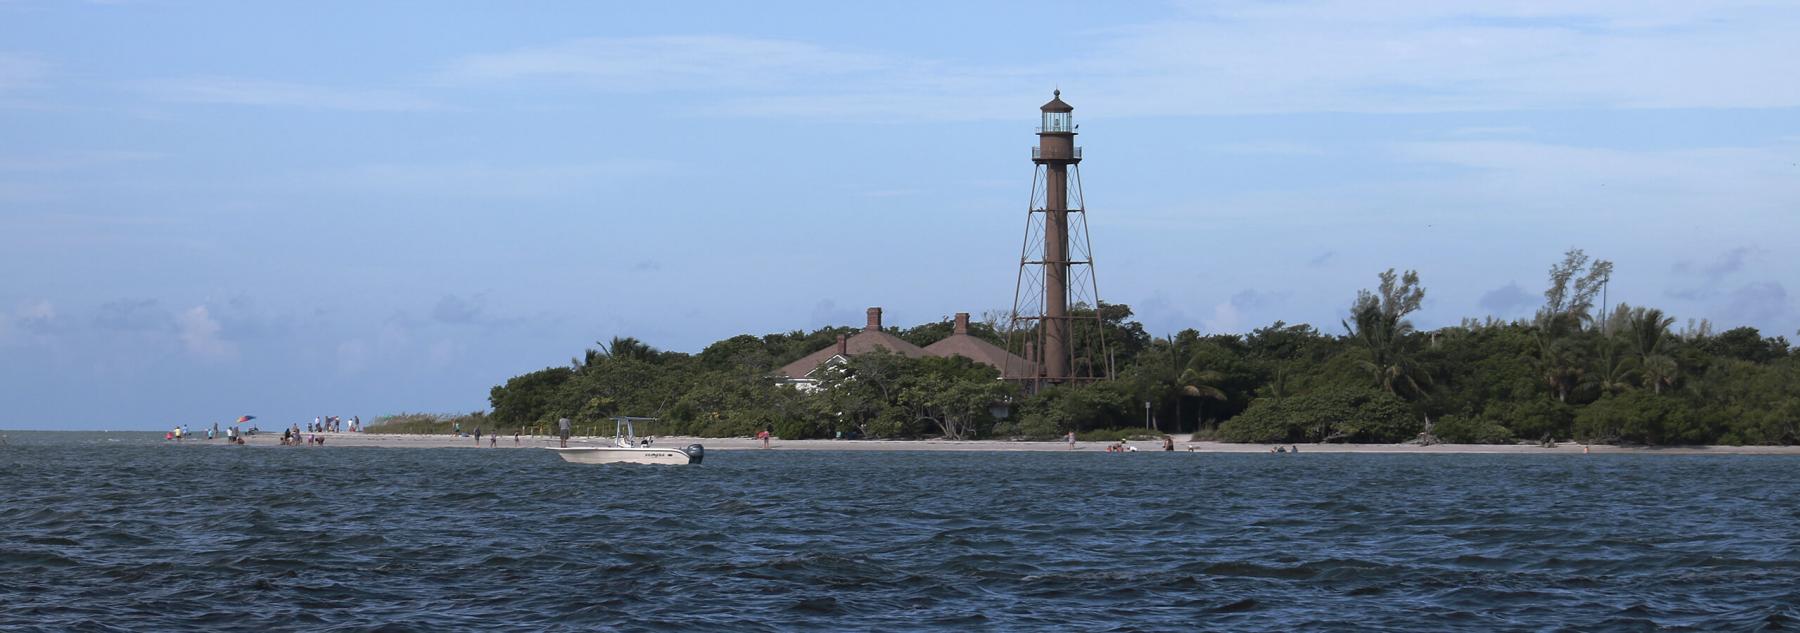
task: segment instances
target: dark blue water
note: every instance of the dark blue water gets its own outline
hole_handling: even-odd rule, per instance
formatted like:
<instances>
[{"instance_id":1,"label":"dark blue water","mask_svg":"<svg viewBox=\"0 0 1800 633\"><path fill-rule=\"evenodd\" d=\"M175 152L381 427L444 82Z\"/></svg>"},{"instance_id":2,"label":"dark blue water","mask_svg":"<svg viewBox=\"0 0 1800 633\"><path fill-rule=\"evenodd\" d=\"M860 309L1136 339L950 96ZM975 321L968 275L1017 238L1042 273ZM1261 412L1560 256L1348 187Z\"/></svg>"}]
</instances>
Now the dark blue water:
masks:
<instances>
[{"instance_id":1,"label":"dark blue water","mask_svg":"<svg viewBox=\"0 0 1800 633\"><path fill-rule=\"evenodd\" d=\"M157 435L11 433L0 464L0 629L30 631L393 630L682 630L762 631L863 630L1793 630L1800 618L1800 461L1787 457L1162 454L713 451L699 467L583 466L537 450L282 448L165 445Z\"/></svg>"}]
</instances>

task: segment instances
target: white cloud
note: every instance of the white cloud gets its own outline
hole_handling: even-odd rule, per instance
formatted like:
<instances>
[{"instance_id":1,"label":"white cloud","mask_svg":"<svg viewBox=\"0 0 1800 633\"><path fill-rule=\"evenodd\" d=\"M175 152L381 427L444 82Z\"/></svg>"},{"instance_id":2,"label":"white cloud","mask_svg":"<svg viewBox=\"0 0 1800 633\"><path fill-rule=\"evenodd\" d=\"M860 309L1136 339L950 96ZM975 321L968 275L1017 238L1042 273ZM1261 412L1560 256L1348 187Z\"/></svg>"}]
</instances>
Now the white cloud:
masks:
<instances>
[{"instance_id":1,"label":"white cloud","mask_svg":"<svg viewBox=\"0 0 1800 633\"><path fill-rule=\"evenodd\" d=\"M220 77L191 77L141 81L133 86L155 98L169 102L279 107L367 112L406 112L444 109L439 103L406 93L389 90L361 90L255 79Z\"/></svg>"},{"instance_id":2,"label":"white cloud","mask_svg":"<svg viewBox=\"0 0 1800 633\"><path fill-rule=\"evenodd\" d=\"M1322 156L1328 154L1328 149L1317 144L1288 141L1258 141L1256 142L1226 143L1210 146L1215 151L1227 154L1300 157L1305 156Z\"/></svg>"},{"instance_id":3,"label":"white cloud","mask_svg":"<svg viewBox=\"0 0 1800 633\"><path fill-rule=\"evenodd\" d=\"M21 54L0 52L0 94L23 89L35 85L48 74L49 65L34 56Z\"/></svg>"},{"instance_id":4,"label":"white cloud","mask_svg":"<svg viewBox=\"0 0 1800 633\"><path fill-rule=\"evenodd\" d=\"M1731 291L1727 298L1722 309L1716 312L1724 317L1726 323L1756 324L1766 328L1770 324L1778 322L1792 322L1792 311L1785 287L1778 282L1768 281L1744 285Z\"/></svg>"},{"instance_id":5,"label":"white cloud","mask_svg":"<svg viewBox=\"0 0 1800 633\"><path fill-rule=\"evenodd\" d=\"M54 172L86 169L158 159L167 156L160 153L126 150L70 150L31 156L16 155L10 156L0 155L0 172Z\"/></svg>"},{"instance_id":6,"label":"white cloud","mask_svg":"<svg viewBox=\"0 0 1800 633\"><path fill-rule=\"evenodd\" d=\"M53 303L46 299L40 299L23 304L16 312L15 321L18 326L28 331L45 332L51 332L58 328L61 322L61 318Z\"/></svg>"},{"instance_id":7,"label":"white cloud","mask_svg":"<svg viewBox=\"0 0 1800 633\"><path fill-rule=\"evenodd\" d=\"M571 81L592 87L621 92L712 89L767 89L819 78L881 70L890 63L876 56L832 50L807 42L725 36L666 36L658 37L588 38L507 52L472 56L455 62L441 77L451 83L535 80Z\"/></svg>"},{"instance_id":8,"label":"white cloud","mask_svg":"<svg viewBox=\"0 0 1800 633\"><path fill-rule=\"evenodd\" d=\"M324 189L379 194L505 198L535 198L560 196L616 186L669 169L671 164L665 161L619 159L588 163L552 165L499 165L482 163L426 164L377 164L296 176L294 184L306 190Z\"/></svg>"},{"instance_id":9,"label":"white cloud","mask_svg":"<svg viewBox=\"0 0 1800 633\"><path fill-rule=\"evenodd\" d=\"M185 348L190 354L205 360L225 360L235 357L236 349L234 345L219 338L221 327L218 321L213 318L205 306L196 306L177 315L178 335Z\"/></svg>"},{"instance_id":10,"label":"white cloud","mask_svg":"<svg viewBox=\"0 0 1800 633\"><path fill-rule=\"evenodd\" d=\"M1232 333L1244 331L1244 318L1238 307L1231 300L1215 304L1211 318L1205 320L1206 331L1214 333Z\"/></svg>"},{"instance_id":11,"label":"white cloud","mask_svg":"<svg viewBox=\"0 0 1800 633\"><path fill-rule=\"evenodd\" d=\"M1476 200L1487 206L1508 207L1514 214L1559 214L1558 221L1632 222L1635 227L1648 228L1705 217L1711 227L1793 220L1792 209L1800 207L1800 180L1795 179L1790 155L1775 148L1733 147L1633 150L1503 141L1457 141L1396 144L1392 149L1403 158L1463 168L1465 172L1414 189L1457 201L1461 208ZM1571 210L1582 212L1580 217L1566 217Z\"/></svg>"},{"instance_id":12,"label":"white cloud","mask_svg":"<svg viewBox=\"0 0 1800 633\"><path fill-rule=\"evenodd\" d=\"M1063 56L1028 65L984 64L843 49L802 41L716 36L593 38L464 58L439 75L447 83L464 85L543 80L608 92L700 92L705 99L691 108L709 115L879 119L983 119L1013 116L1019 104L1060 83L1079 107L1108 116L1180 116L1296 112L1404 112L1619 108L1759 108L1800 106L1800 82L1790 81L1789 60L1800 58L1800 11L1778 3L1603 2L1599 3L1434 3L1321 0L1274 3L1241 1L1192 4L1175 18L1085 33Z\"/></svg>"},{"instance_id":13,"label":"white cloud","mask_svg":"<svg viewBox=\"0 0 1800 633\"><path fill-rule=\"evenodd\" d=\"M439 340L429 344L424 358L426 366L435 369L441 369L451 366L461 354L464 346L456 341L448 340Z\"/></svg>"},{"instance_id":14,"label":"white cloud","mask_svg":"<svg viewBox=\"0 0 1800 633\"><path fill-rule=\"evenodd\" d=\"M36 299L21 303L12 311L0 311L0 343L19 342L46 342L57 335L67 331L71 326L70 320L58 311L54 303L46 299Z\"/></svg>"},{"instance_id":15,"label":"white cloud","mask_svg":"<svg viewBox=\"0 0 1800 633\"><path fill-rule=\"evenodd\" d=\"M1787 81L1789 60L1800 57L1800 39L1790 36L1800 24L1800 13L1768 3L1712 4L1685 3L1450 3L1375 3L1326 0L1307 2L1230 2L1195 5L1195 15L1122 30L1095 55L1080 61L1106 111L1176 114L1331 111L1394 112L1562 108L1782 107L1800 105L1800 82Z\"/></svg>"},{"instance_id":16,"label":"white cloud","mask_svg":"<svg viewBox=\"0 0 1800 633\"><path fill-rule=\"evenodd\" d=\"M982 63L789 39L715 35L580 38L453 59L427 80L439 89L523 86L616 94L675 93L693 97L673 110L706 116L881 120L984 120L1015 116L1020 103L1037 101L1050 86L1062 85L1082 110L1104 116L1192 116L1305 112L1403 112L1647 108L1767 108L1800 106L1800 82L1789 81L1788 60L1800 58L1800 11L1780 3L1601 2L1593 3L1432 3L1307 0L1273 3L1244 0L1187 4L1175 15L1140 24L1082 32L1062 55L1028 63ZM323 86L244 78L192 77L142 82L139 87L167 101L363 111L411 111L443 108L439 102L408 92ZM1514 134L1516 130L1474 130L1470 135Z\"/></svg>"},{"instance_id":17,"label":"white cloud","mask_svg":"<svg viewBox=\"0 0 1800 633\"><path fill-rule=\"evenodd\" d=\"M340 373L347 374L354 374L362 372L367 366L370 353L365 343L360 339L352 339L341 343L336 347L335 366Z\"/></svg>"}]
</instances>

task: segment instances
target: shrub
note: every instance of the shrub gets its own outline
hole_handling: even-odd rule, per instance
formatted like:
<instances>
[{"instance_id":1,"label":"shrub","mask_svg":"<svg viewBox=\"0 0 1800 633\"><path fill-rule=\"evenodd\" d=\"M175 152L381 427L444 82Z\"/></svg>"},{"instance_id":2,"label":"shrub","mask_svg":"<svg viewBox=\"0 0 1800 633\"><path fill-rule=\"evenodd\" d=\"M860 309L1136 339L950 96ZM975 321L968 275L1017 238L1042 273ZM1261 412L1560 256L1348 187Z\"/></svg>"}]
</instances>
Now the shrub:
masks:
<instances>
[{"instance_id":1,"label":"shrub","mask_svg":"<svg viewBox=\"0 0 1800 633\"><path fill-rule=\"evenodd\" d=\"M1441 440L1448 443L1469 444L1503 444L1512 441L1511 431L1502 425L1483 417L1473 416L1446 415L1435 422L1432 432Z\"/></svg>"},{"instance_id":2,"label":"shrub","mask_svg":"<svg viewBox=\"0 0 1800 633\"><path fill-rule=\"evenodd\" d=\"M864 430L870 438L894 438L913 437L917 435L920 425L907 410L897 407L889 407L881 410L874 419L864 425Z\"/></svg>"},{"instance_id":3,"label":"shrub","mask_svg":"<svg viewBox=\"0 0 1800 633\"><path fill-rule=\"evenodd\" d=\"M823 436L820 427L810 420L786 419L774 423L775 436L785 440L813 439Z\"/></svg>"},{"instance_id":4,"label":"shrub","mask_svg":"<svg viewBox=\"0 0 1800 633\"><path fill-rule=\"evenodd\" d=\"M475 412L466 414L445 414L403 413L378 417L363 428L366 433L405 434L449 434L459 422L464 432L472 432L477 426L498 432L500 425L489 418L486 412ZM515 426L509 426L505 428L509 432Z\"/></svg>"},{"instance_id":5,"label":"shrub","mask_svg":"<svg viewBox=\"0 0 1800 633\"><path fill-rule=\"evenodd\" d=\"M1099 442L1111 442L1123 439L1143 441L1160 439L1164 434L1153 430L1141 428L1119 428L1097 429L1077 433L1078 441Z\"/></svg>"},{"instance_id":6,"label":"shrub","mask_svg":"<svg viewBox=\"0 0 1800 633\"><path fill-rule=\"evenodd\" d=\"M1689 410L1673 398L1641 391L1630 392L1604 397L1582 408L1575 418L1574 429L1576 437L1591 441L1654 444L1697 444L1711 442L1717 435L1706 423L1706 419Z\"/></svg>"},{"instance_id":7,"label":"shrub","mask_svg":"<svg viewBox=\"0 0 1800 633\"><path fill-rule=\"evenodd\" d=\"M994 430L995 435L1014 439L1035 440L1049 440L1058 439L1065 432L1056 422L1057 416L1052 414L1036 413L1031 413L1023 416L1016 422L1003 422L997 425Z\"/></svg>"},{"instance_id":8,"label":"shrub","mask_svg":"<svg viewBox=\"0 0 1800 633\"><path fill-rule=\"evenodd\" d=\"M1262 443L1341 441L1365 443L1399 442L1415 437L1422 427L1422 422L1411 414L1403 401L1385 391L1353 389L1335 389L1276 400L1258 399L1242 414L1227 421L1220 427L1220 436L1224 441Z\"/></svg>"},{"instance_id":9,"label":"shrub","mask_svg":"<svg viewBox=\"0 0 1800 633\"><path fill-rule=\"evenodd\" d=\"M1553 438L1566 438L1571 436L1575 414L1574 408L1563 402L1547 397L1542 397L1520 402L1494 403L1485 408L1481 417L1498 421L1509 427L1514 437L1536 441L1547 436Z\"/></svg>"}]
</instances>

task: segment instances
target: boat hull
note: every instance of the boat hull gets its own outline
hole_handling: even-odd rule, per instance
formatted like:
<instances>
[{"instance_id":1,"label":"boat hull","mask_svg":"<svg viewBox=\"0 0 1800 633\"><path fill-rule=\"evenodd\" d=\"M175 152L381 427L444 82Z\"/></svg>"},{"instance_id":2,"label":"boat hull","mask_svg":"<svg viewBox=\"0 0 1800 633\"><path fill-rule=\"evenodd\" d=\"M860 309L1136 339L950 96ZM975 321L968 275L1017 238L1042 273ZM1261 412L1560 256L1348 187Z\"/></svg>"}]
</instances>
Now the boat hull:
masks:
<instances>
[{"instance_id":1,"label":"boat hull","mask_svg":"<svg viewBox=\"0 0 1800 633\"><path fill-rule=\"evenodd\" d=\"M567 448L551 447L563 460L574 463L595 464L621 463L658 464L687 464L697 462L689 453L681 449L602 447L573 447Z\"/></svg>"}]
</instances>

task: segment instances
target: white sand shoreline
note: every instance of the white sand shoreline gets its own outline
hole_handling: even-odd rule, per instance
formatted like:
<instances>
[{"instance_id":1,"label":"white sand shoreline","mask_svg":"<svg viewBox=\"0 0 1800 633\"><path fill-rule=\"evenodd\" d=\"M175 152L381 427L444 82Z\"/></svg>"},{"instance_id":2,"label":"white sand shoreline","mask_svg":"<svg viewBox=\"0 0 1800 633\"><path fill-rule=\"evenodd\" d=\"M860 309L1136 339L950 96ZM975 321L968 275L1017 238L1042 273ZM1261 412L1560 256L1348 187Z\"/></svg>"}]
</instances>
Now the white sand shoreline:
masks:
<instances>
[{"instance_id":1,"label":"white sand shoreline","mask_svg":"<svg viewBox=\"0 0 1800 633\"><path fill-rule=\"evenodd\" d=\"M1709 446L1643 447L1562 443L1551 449L1532 444L1513 445L1447 444L1424 446L1409 444L1298 444L1300 453L1495 454L1584 454L1584 449L1593 454L1702 455L1800 455L1800 446ZM1108 442L1078 442L1072 450L1066 442L980 440L964 441L932 440L773 440L769 450L848 451L1044 452L1055 451L1104 452ZM449 435L415 435L356 433L322 433L327 447L451 448L477 448L474 438ZM748 438L656 437L655 444L660 447L681 447L697 443L712 451L762 450L760 441ZM1176 453L1269 453L1276 445L1185 441L1185 437L1177 436ZM503 435L493 448L537 448L557 445L555 437L525 435L516 443L511 435ZM248 445L279 447L279 433L264 432L248 438ZM1158 441L1129 442L1143 453L1163 453ZM571 446L599 445L603 438L579 437L571 440ZM484 436L478 448L490 448L489 438ZM224 444L217 442L187 440L197 444Z\"/></svg>"}]
</instances>

